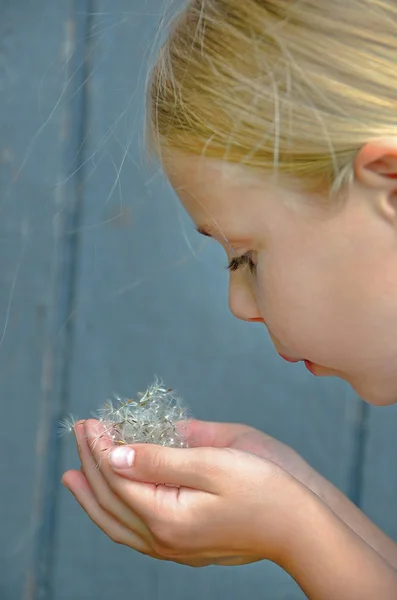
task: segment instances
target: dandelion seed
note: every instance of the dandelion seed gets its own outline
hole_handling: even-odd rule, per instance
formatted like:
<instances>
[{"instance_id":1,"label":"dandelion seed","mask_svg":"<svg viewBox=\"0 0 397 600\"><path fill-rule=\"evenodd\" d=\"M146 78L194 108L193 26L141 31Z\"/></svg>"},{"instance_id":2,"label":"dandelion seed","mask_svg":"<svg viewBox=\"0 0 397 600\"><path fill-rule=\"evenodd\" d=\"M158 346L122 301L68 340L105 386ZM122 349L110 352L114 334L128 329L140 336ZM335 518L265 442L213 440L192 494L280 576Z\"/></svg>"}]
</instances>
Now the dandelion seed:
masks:
<instances>
[{"instance_id":1,"label":"dandelion seed","mask_svg":"<svg viewBox=\"0 0 397 600\"><path fill-rule=\"evenodd\" d=\"M59 422L58 430L58 434L60 437L64 437L74 432L74 427L77 421L72 415L68 415L70 416L63 419Z\"/></svg>"}]
</instances>

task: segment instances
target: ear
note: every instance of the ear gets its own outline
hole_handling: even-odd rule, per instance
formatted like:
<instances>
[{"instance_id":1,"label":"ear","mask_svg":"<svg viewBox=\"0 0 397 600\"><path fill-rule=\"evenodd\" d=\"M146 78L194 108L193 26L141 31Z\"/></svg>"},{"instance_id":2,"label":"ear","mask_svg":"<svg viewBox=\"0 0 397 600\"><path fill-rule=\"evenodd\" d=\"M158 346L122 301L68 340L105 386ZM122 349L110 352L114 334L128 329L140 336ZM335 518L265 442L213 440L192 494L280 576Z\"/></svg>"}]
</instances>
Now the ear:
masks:
<instances>
[{"instance_id":1,"label":"ear","mask_svg":"<svg viewBox=\"0 0 397 600\"><path fill-rule=\"evenodd\" d=\"M371 195L377 205L376 208L381 210L383 216L389 219L397 219L397 137L395 138L389 138L377 139L367 143L359 152L356 157L354 165L355 169L355 177L358 182L373 192Z\"/></svg>"}]
</instances>

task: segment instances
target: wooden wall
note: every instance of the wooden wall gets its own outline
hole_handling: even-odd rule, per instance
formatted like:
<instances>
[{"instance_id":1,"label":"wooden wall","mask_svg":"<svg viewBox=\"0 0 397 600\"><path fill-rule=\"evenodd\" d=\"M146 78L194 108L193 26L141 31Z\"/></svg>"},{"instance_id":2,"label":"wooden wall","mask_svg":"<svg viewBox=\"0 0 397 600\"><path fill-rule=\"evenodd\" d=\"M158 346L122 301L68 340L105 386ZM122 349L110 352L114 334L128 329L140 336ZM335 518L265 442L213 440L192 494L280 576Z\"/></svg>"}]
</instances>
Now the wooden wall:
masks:
<instances>
[{"instance_id":1,"label":"wooden wall","mask_svg":"<svg viewBox=\"0 0 397 600\"><path fill-rule=\"evenodd\" d=\"M58 419L68 413L85 418L114 392L130 395L145 388L156 374L183 396L199 419L247 422L289 443L359 504L397 540L397 483L395 429L396 408L369 409L342 381L313 379L300 365L287 365L276 355L262 327L236 321L227 311L227 277L221 250L197 237L160 172L149 168L142 149L145 71L163 6L161 0L17 0L0 1L0 384L2 403L0 533L0 598L7 600L77 600L119 598L159 600L268 598L274 600L303 598L295 583L273 564L259 563L245 567L195 569L156 561L111 543L93 524L59 483L63 470L79 466L73 440L61 441L57 435Z\"/></svg>"}]
</instances>

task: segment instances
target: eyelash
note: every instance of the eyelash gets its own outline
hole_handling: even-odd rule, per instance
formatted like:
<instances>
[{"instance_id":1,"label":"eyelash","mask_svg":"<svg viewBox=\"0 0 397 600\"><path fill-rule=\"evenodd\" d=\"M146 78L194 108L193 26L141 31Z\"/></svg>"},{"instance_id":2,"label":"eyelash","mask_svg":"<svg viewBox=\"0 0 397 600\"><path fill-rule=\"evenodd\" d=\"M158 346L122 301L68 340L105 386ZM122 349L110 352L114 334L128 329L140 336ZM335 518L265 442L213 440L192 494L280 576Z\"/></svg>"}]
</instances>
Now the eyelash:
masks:
<instances>
[{"instance_id":1,"label":"eyelash","mask_svg":"<svg viewBox=\"0 0 397 600\"><path fill-rule=\"evenodd\" d=\"M256 265L253 261L250 253L247 253L239 257L236 257L231 260L227 266L227 269L232 272L234 272L245 266L248 266L251 272L254 273L256 269Z\"/></svg>"}]
</instances>

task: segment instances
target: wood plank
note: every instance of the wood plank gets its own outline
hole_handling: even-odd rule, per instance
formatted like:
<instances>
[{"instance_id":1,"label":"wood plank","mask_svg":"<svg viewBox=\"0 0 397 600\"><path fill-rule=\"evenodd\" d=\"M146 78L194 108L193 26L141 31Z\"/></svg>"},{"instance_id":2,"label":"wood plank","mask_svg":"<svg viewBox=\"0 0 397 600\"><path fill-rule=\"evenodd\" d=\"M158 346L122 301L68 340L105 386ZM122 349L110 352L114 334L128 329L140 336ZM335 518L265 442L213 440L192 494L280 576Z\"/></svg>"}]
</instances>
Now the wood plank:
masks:
<instances>
[{"instance_id":1,"label":"wood plank","mask_svg":"<svg viewBox=\"0 0 397 600\"><path fill-rule=\"evenodd\" d=\"M397 404L389 407L370 407L370 417L368 421L367 438L363 476L362 508L372 520L397 542L397 515L396 511L397 501L397 447L396 438Z\"/></svg>"},{"instance_id":2,"label":"wood plank","mask_svg":"<svg viewBox=\"0 0 397 600\"><path fill-rule=\"evenodd\" d=\"M72 412L78 417L86 417L114 392L127 396L145 388L157 373L167 385L177 388L199 419L247 422L296 447L319 471L348 492L352 465L356 465L355 440L358 401L345 383L312 378L300 365L287 365L276 355L262 327L238 322L227 312L227 281L222 253L210 243L199 242L164 180L149 170L142 157L143 88L146 57L150 49L162 2L151 0L144 3L128 0L102 0L95 5L96 20L92 28L92 76L89 82L91 105L85 170L84 217L81 234L81 259L77 300L73 314L76 332L70 387ZM118 597L131 593L149 600L171 597L175 600L228 598L263 597L296 599L304 597L293 581L270 562L226 570L219 567L197 570L155 561L111 543L83 514L65 491L61 501L54 600L84 600L88 597ZM79 466L73 442L65 443L64 468Z\"/></svg>"},{"instance_id":3,"label":"wood plank","mask_svg":"<svg viewBox=\"0 0 397 600\"><path fill-rule=\"evenodd\" d=\"M23 597L27 574L37 550L37 534L41 527L42 479L46 458L44 453L50 401L49 379L44 357L52 358L49 346L54 308L53 283L56 269L54 219L59 210L55 189L61 173L63 147L60 142L61 120L60 103L65 73L65 29L68 17L67 6L57 6L50 0L38 0L34 3L3 3L0 24L0 324L0 389L5 411L0 446L2 457L0 475L2 483L0 509L0 597L9 600L18 600Z\"/></svg>"}]
</instances>

